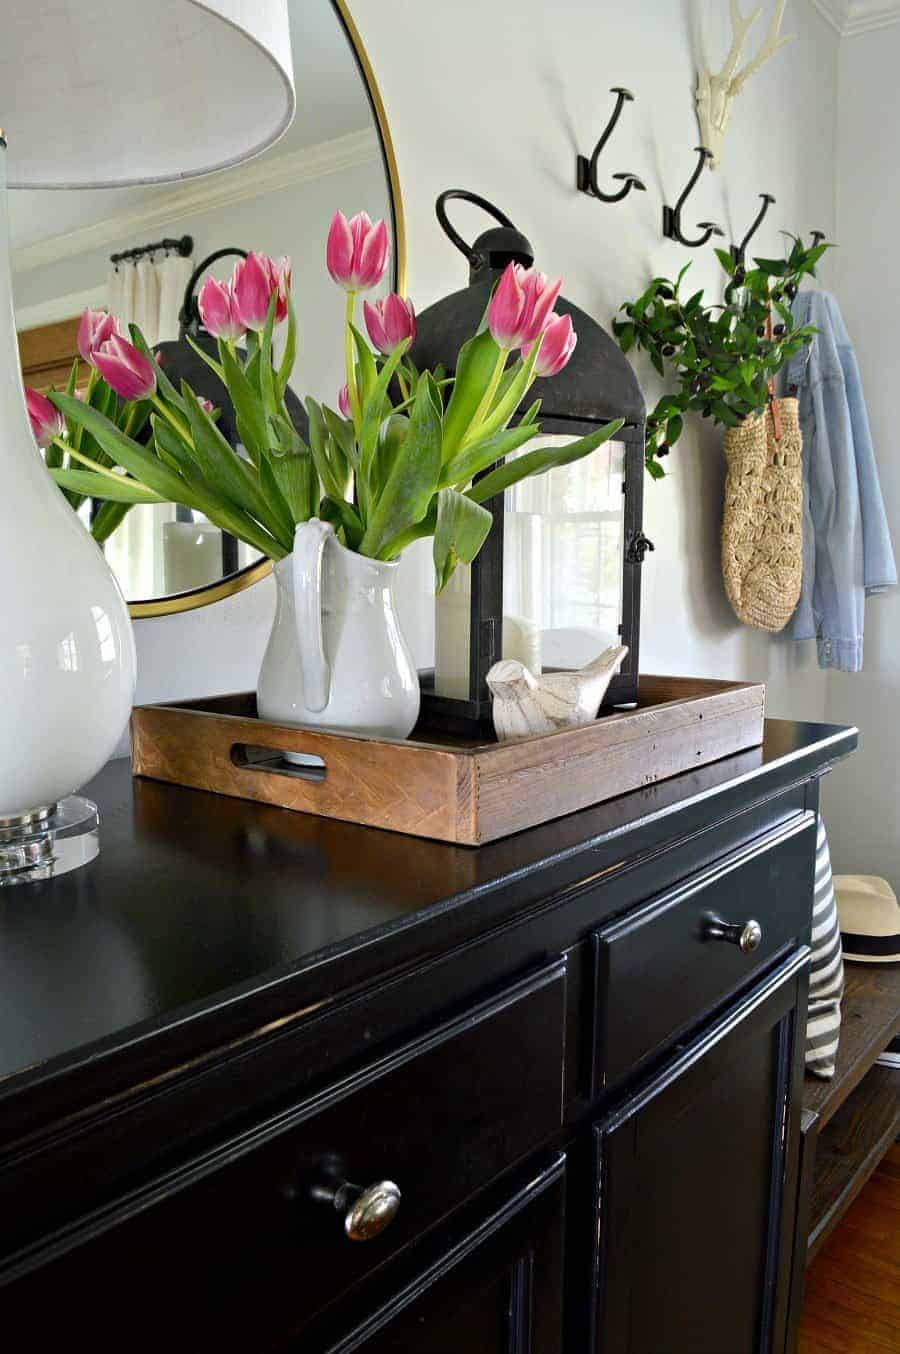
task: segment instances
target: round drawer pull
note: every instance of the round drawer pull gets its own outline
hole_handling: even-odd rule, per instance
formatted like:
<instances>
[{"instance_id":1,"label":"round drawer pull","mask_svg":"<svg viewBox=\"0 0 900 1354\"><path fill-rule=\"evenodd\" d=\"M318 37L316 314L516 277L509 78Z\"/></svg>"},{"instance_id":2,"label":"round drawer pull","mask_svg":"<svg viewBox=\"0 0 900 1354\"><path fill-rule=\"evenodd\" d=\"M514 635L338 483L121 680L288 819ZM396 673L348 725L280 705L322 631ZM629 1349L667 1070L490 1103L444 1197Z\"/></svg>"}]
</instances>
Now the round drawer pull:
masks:
<instances>
[{"instance_id":1,"label":"round drawer pull","mask_svg":"<svg viewBox=\"0 0 900 1354\"><path fill-rule=\"evenodd\" d=\"M381 1181L362 1191L347 1211L344 1221L344 1231L351 1241L367 1241L377 1236L387 1228L396 1216L401 1202L401 1193L397 1185L390 1181Z\"/></svg>"},{"instance_id":2,"label":"round drawer pull","mask_svg":"<svg viewBox=\"0 0 900 1354\"><path fill-rule=\"evenodd\" d=\"M343 1224L345 1233L350 1240L359 1242L371 1240L383 1232L396 1217L402 1198L400 1190L396 1184L388 1180L378 1182L366 1188L359 1187L345 1180L316 1184L310 1192L312 1199L318 1203L326 1203L336 1211L344 1214Z\"/></svg>"},{"instance_id":3,"label":"round drawer pull","mask_svg":"<svg viewBox=\"0 0 900 1354\"><path fill-rule=\"evenodd\" d=\"M744 923L728 923L719 917L711 914L706 920L703 933L705 939L722 940L739 947L743 954L750 954L758 948L762 940L762 928L755 919L750 919Z\"/></svg>"}]
</instances>

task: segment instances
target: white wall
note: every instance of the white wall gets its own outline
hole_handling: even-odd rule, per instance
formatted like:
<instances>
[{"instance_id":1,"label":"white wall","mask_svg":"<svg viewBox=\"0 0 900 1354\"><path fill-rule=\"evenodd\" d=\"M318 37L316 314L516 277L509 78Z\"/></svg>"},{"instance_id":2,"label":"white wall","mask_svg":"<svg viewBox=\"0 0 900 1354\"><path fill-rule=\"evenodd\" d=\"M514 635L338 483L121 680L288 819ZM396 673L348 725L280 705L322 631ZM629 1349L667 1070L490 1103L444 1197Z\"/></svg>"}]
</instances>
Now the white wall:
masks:
<instances>
[{"instance_id":1,"label":"white wall","mask_svg":"<svg viewBox=\"0 0 900 1354\"><path fill-rule=\"evenodd\" d=\"M841 247L836 259L840 302L859 359L894 546L900 559L900 455L897 393L900 374L900 295L897 283L897 238L900 215L900 28L900 24L846 39L841 45L837 179L837 236ZM861 732L860 751L826 787L825 802L833 851L841 871L882 874L900 891L900 588L867 602L864 671L860 674L830 674L826 694L826 718L837 723L857 723Z\"/></svg>"},{"instance_id":2,"label":"white wall","mask_svg":"<svg viewBox=\"0 0 900 1354\"><path fill-rule=\"evenodd\" d=\"M381 87L399 163L410 242L410 292L419 308L465 282L466 265L441 234L432 212L436 194L447 186L466 186L498 202L534 242L541 267L564 274L566 294L607 326L619 303L636 294L654 272L678 270L684 251L661 237L661 203L674 201L692 170L699 137L693 104L699 20L705 15L713 64L720 64L728 45L727 9L719 0L635 0L615 7L598 0L458 0L450 9L417 0L352 0L352 10ZM718 434L692 426L670 459L670 478L646 489L646 528L657 547L644 566L643 669L649 671L767 680L772 713L819 720L825 712L825 681L810 650L742 628L728 611L718 570L718 536L723 470ZM779 229L833 231L837 37L806 0L791 0L786 23L800 38L750 81L735 108L721 170L705 175L689 207L688 220L716 217L738 239L756 213L760 191L773 192L778 200L757 240L762 252L780 251ZM169 620L137 622L142 698L198 691L214 672L217 690L251 682L271 609L271 590L260 588L216 607ZM599 204L574 191L575 151L589 152L613 106L607 87L622 83L636 93L603 160L603 172L632 169L645 179L649 191L615 207ZM241 208L240 223L197 232L199 249L236 235L277 252L291 247L291 216L262 201ZM301 347L299 390L317 389L317 335ZM704 250L704 261L694 264L697 285L715 286L719 267ZM457 215L464 232L478 232L480 219L462 210ZM651 372L640 369L649 402L659 393ZM324 198L347 206L334 182L324 182ZM323 394L330 394L336 378L328 375Z\"/></svg>"},{"instance_id":3,"label":"white wall","mask_svg":"<svg viewBox=\"0 0 900 1354\"><path fill-rule=\"evenodd\" d=\"M727 7L719 0L693 4L667 0L637 0L615 6L592 0L459 0L435 22L434 6L417 0L353 0L353 12L378 78L395 142L410 237L410 291L419 307L465 282L465 265L435 224L433 202L446 186L466 186L497 202L533 242L541 268L565 275L565 294L606 325L621 302L642 290L653 273L676 271L686 257L680 247L661 238L661 203L674 202L697 161L693 151L699 139L692 94L696 65L695 30L706 17L713 64L720 65L728 46ZM741 628L730 612L720 584L717 545L723 470L718 434L692 427L669 460L670 479L646 488L646 530L657 546L645 564L641 667L646 671L766 679L773 713L816 719L824 715L825 683L811 651ZM688 220L717 219L739 239L757 211L759 192L770 191L778 200L757 240L761 252L781 252L780 231L833 230L837 36L806 0L791 0L784 28L800 37L748 83L734 110L721 169L705 176L689 206ZM608 88L620 83L635 92L601 164L604 173L633 169L649 189L617 206L601 205L574 191L575 152L589 153L613 107ZM719 266L710 258L695 264L696 286L716 284ZM483 219L461 208L457 215L464 232L477 233ZM659 393L651 371L640 369L648 401Z\"/></svg>"}]
</instances>

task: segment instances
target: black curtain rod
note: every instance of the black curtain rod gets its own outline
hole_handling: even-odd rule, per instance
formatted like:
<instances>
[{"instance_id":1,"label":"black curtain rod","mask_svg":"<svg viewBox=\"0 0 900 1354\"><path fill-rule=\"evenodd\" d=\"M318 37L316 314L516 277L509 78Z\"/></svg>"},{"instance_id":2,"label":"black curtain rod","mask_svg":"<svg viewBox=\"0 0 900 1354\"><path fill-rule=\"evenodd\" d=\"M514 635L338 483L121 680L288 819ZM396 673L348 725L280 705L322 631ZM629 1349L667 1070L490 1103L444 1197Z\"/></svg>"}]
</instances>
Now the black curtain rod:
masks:
<instances>
[{"instance_id":1,"label":"black curtain rod","mask_svg":"<svg viewBox=\"0 0 900 1354\"><path fill-rule=\"evenodd\" d=\"M114 264L126 261L136 261L141 258L159 251L175 252L183 257L188 257L193 253L194 243L192 236L186 234L179 238L165 238L160 241L140 246L112 254L109 261Z\"/></svg>"}]
</instances>

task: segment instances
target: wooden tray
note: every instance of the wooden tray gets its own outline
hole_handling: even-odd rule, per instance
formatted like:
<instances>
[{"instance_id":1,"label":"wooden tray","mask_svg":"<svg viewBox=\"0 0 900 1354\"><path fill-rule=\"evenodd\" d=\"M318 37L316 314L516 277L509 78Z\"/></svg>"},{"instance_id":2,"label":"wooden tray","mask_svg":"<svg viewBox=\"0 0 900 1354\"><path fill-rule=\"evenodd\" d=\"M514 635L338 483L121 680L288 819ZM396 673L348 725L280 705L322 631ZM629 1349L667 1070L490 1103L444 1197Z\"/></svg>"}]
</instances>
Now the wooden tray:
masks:
<instances>
[{"instance_id":1,"label":"wooden tray","mask_svg":"<svg viewBox=\"0 0 900 1354\"><path fill-rule=\"evenodd\" d=\"M592 725L505 743L465 741L417 727L410 740L384 740L269 724L258 719L253 693L134 708L131 729L134 774L338 819L466 845L486 843L762 743L765 693L764 685L641 676L637 708L601 716ZM319 758L324 765L302 769L284 760L283 750Z\"/></svg>"}]
</instances>

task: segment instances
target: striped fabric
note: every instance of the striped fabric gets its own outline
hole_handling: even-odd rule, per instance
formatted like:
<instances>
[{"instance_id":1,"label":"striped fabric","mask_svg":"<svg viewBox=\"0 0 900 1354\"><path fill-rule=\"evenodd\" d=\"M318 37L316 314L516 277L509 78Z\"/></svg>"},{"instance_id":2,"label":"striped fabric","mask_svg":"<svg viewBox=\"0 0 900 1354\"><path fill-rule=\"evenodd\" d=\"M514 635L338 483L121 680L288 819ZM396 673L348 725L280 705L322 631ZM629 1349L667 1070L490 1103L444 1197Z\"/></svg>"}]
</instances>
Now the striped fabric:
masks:
<instances>
[{"instance_id":1,"label":"striped fabric","mask_svg":"<svg viewBox=\"0 0 900 1354\"><path fill-rule=\"evenodd\" d=\"M807 1029L806 1067L809 1071L825 1079L833 1078L841 1023L840 1000L843 993L844 977L841 942L826 832L821 815L818 821L815 884L812 919L812 952Z\"/></svg>"}]
</instances>

